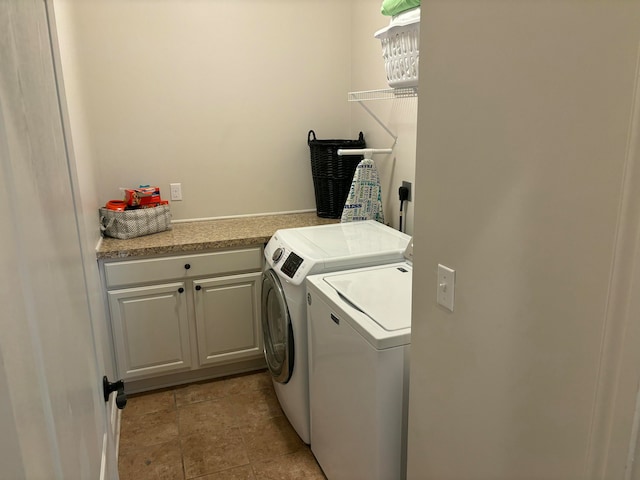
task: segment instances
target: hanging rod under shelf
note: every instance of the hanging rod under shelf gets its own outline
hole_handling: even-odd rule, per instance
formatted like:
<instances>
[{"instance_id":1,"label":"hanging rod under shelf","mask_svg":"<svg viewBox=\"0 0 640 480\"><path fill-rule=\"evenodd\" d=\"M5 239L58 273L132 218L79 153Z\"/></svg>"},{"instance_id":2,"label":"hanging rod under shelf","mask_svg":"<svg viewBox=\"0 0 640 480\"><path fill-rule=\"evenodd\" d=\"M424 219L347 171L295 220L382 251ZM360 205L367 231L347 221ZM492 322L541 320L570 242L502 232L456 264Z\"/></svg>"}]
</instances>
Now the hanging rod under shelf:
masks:
<instances>
[{"instance_id":1,"label":"hanging rod under shelf","mask_svg":"<svg viewBox=\"0 0 640 480\"><path fill-rule=\"evenodd\" d=\"M348 95L348 101L353 102L353 101L360 102L370 100L382 100L398 98L402 98L417 97L418 93L418 87L406 87L402 88L393 88L376 90L349 92Z\"/></svg>"},{"instance_id":2,"label":"hanging rod under shelf","mask_svg":"<svg viewBox=\"0 0 640 480\"><path fill-rule=\"evenodd\" d=\"M386 149L363 148L365 149L338 149L336 153L340 156L345 155L363 155L365 159L372 159L373 154L389 154L393 152L392 148Z\"/></svg>"}]
</instances>

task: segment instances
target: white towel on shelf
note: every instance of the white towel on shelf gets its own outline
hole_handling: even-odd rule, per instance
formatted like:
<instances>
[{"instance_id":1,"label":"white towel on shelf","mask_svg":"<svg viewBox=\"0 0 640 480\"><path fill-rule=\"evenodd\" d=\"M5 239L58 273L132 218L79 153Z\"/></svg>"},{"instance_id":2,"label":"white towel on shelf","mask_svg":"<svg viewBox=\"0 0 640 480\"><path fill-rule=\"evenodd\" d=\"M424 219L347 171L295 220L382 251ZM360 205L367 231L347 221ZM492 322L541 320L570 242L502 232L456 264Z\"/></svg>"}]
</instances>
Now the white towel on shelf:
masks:
<instances>
[{"instance_id":1,"label":"white towel on shelf","mask_svg":"<svg viewBox=\"0 0 640 480\"><path fill-rule=\"evenodd\" d=\"M342 223L364 220L375 220L379 222L384 223L381 195L381 188L378 173L374 161L370 159L363 159L357 166L346 202L343 211L341 219Z\"/></svg>"}]
</instances>

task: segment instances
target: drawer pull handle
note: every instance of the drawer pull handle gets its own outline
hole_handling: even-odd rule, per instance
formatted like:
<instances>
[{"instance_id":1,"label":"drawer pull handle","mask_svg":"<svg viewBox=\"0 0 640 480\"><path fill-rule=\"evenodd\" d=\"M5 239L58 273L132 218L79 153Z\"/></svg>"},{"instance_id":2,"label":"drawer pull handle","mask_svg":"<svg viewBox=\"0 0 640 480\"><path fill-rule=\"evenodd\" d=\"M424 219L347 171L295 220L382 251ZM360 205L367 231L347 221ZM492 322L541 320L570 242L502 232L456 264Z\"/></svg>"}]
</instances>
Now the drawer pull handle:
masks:
<instances>
[{"instance_id":1,"label":"drawer pull handle","mask_svg":"<svg viewBox=\"0 0 640 480\"><path fill-rule=\"evenodd\" d=\"M191 265L187 263L187 264L184 265L184 268L188 270L189 269L191 268Z\"/></svg>"},{"instance_id":2,"label":"drawer pull handle","mask_svg":"<svg viewBox=\"0 0 640 480\"><path fill-rule=\"evenodd\" d=\"M183 293L184 292L184 288L182 287L181 286L178 290L179 293Z\"/></svg>"},{"instance_id":3,"label":"drawer pull handle","mask_svg":"<svg viewBox=\"0 0 640 480\"><path fill-rule=\"evenodd\" d=\"M198 285L194 288L198 291L200 291L202 289L201 285Z\"/></svg>"}]
</instances>

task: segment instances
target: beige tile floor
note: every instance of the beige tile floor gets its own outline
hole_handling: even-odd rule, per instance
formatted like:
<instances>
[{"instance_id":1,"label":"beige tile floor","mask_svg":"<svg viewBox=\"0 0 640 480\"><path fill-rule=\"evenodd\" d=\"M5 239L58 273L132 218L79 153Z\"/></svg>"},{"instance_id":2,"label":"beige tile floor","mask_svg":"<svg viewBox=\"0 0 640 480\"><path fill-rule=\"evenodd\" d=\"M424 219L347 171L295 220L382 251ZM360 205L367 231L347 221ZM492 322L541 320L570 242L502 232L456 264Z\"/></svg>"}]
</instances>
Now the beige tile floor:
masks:
<instances>
[{"instance_id":1,"label":"beige tile floor","mask_svg":"<svg viewBox=\"0 0 640 480\"><path fill-rule=\"evenodd\" d=\"M119 453L119 471L121 480L135 479L174 480L198 479L203 480L265 480L269 479L288 480L326 480L308 447L302 442L288 422L278 403L268 372L261 372L172 388L131 397L122 413Z\"/></svg>"}]
</instances>

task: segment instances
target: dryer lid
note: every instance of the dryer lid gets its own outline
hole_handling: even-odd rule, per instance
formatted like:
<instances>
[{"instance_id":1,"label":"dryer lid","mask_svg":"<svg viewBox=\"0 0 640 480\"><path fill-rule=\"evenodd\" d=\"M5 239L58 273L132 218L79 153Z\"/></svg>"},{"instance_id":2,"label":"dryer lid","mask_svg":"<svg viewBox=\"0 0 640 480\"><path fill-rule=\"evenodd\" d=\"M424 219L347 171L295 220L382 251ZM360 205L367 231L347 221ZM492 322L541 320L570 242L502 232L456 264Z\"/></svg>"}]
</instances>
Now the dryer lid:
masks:
<instances>
[{"instance_id":1,"label":"dryer lid","mask_svg":"<svg viewBox=\"0 0 640 480\"><path fill-rule=\"evenodd\" d=\"M372 319L385 330L391 332L411 328L411 307L412 267L408 263L405 265L397 264L353 272L338 273L326 276L325 281L345 300Z\"/></svg>"},{"instance_id":2,"label":"dryer lid","mask_svg":"<svg viewBox=\"0 0 640 480\"><path fill-rule=\"evenodd\" d=\"M358 222L334 224L285 230L279 232L284 241L290 244L290 248L306 258L327 262L353 257L366 256L381 256L386 253L393 253L395 258L402 260L401 254L407 246L410 237L376 221L371 220Z\"/></svg>"},{"instance_id":3,"label":"dryer lid","mask_svg":"<svg viewBox=\"0 0 640 480\"><path fill-rule=\"evenodd\" d=\"M278 230L269 241L264 251L267 264L286 281L298 285L302 284L307 276L312 274L363 267L401 261L410 237L376 221L362 221ZM278 256L273 256L279 249Z\"/></svg>"}]
</instances>

